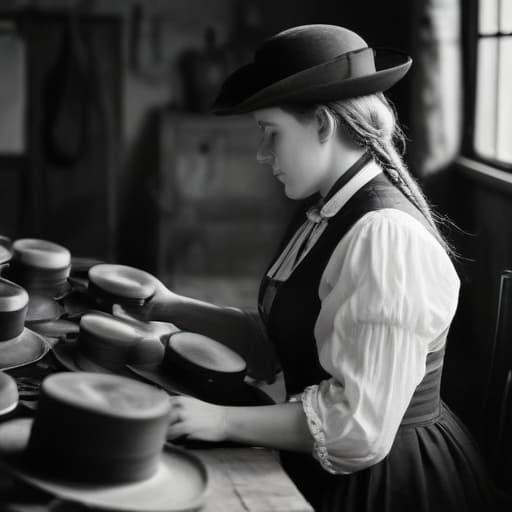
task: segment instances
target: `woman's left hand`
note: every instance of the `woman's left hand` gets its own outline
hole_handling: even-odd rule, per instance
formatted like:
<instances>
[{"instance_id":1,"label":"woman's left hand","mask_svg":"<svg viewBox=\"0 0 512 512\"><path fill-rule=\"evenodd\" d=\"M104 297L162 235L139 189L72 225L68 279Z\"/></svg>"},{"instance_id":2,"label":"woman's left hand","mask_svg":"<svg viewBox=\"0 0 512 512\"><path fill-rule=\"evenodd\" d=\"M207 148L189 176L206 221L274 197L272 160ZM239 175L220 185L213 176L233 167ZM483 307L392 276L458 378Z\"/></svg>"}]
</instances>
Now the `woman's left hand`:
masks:
<instances>
[{"instance_id":1,"label":"woman's left hand","mask_svg":"<svg viewBox=\"0 0 512 512\"><path fill-rule=\"evenodd\" d=\"M184 436L192 439L210 441L221 441L226 439L227 408L225 407L205 402L191 397L174 396L170 398L171 400L170 422L167 432L167 439L172 440Z\"/></svg>"}]
</instances>

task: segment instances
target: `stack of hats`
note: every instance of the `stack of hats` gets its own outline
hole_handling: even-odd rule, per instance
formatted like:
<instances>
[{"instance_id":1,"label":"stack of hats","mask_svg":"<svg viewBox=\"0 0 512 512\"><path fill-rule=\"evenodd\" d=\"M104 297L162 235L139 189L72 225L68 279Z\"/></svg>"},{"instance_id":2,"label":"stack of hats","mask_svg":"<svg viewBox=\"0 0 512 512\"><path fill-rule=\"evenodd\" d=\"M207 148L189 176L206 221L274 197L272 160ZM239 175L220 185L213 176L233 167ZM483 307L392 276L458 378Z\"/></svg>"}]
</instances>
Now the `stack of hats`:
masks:
<instances>
[{"instance_id":1,"label":"stack of hats","mask_svg":"<svg viewBox=\"0 0 512 512\"><path fill-rule=\"evenodd\" d=\"M60 245L44 240L29 238L15 240L12 246L12 257L8 267L4 272L5 277L25 288L30 295L29 309L27 313L27 322L36 322L57 319L64 312L56 300L64 295L69 289L68 279L71 266L71 255L69 250Z\"/></svg>"}]
</instances>

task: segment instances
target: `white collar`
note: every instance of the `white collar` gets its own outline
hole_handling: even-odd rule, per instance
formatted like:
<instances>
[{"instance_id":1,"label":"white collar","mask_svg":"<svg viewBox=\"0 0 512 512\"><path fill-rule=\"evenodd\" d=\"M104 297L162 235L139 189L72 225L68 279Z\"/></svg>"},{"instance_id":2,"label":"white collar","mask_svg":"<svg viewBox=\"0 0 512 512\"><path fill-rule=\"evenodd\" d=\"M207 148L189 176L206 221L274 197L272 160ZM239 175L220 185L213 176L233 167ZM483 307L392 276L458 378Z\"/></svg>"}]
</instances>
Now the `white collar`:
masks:
<instances>
[{"instance_id":1,"label":"white collar","mask_svg":"<svg viewBox=\"0 0 512 512\"><path fill-rule=\"evenodd\" d=\"M383 171L382 168L373 160L371 160L352 178L325 203L320 210L320 216L323 218L330 218L337 214L344 205L348 202L351 197L365 185Z\"/></svg>"}]
</instances>

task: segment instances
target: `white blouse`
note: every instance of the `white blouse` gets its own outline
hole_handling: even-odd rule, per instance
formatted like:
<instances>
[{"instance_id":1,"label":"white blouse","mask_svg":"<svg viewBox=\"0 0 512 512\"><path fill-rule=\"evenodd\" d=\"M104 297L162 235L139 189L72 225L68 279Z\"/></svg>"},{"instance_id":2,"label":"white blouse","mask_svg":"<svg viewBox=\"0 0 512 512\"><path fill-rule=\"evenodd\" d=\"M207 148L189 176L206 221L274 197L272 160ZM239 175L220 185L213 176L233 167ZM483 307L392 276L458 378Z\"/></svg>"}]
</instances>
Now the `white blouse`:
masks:
<instances>
[{"instance_id":1,"label":"white blouse","mask_svg":"<svg viewBox=\"0 0 512 512\"><path fill-rule=\"evenodd\" d=\"M310 430L315 439L314 454L325 470L334 473L352 473L377 463L389 453L396 433L416 387L424 377L427 353L442 346L457 306L460 282L451 261L438 241L421 223L407 213L391 208L366 213L338 243L322 276L319 289L321 308L315 327L315 335L321 366L333 377L306 389L302 395L302 402Z\"/></svg>"}]
</instances>

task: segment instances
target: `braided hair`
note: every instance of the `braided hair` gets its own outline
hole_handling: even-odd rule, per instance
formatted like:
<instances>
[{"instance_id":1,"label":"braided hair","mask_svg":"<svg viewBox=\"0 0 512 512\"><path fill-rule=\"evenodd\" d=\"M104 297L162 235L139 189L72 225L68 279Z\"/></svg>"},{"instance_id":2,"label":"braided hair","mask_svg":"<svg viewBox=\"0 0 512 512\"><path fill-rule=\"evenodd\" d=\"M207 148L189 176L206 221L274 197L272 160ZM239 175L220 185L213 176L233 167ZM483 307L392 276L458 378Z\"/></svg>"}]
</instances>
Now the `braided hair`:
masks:
<instances>
[{"instance_id":1,"label":"braided hair","mask_svg":"<svg viewBox=\"0 0 512 512\"><path fill-rule=\"evenodd\" d=\"M443 217L434 212L417 182L408 170L402 156L405 149L405 136L397 121L397 116L394 108L390 101L381 92L370 95L357 97L349 99L326 103L322 105L288 105L281 107L287 112L299 118L311 117L320 106L327 109L341 128L353 139L356 144L366 149L381 166L385 174L420 211L431 226L435 235L448 254L455 257L455 251L445 239L441 233L440 228L444 223Z\"/></svg>"}]
</instances>

